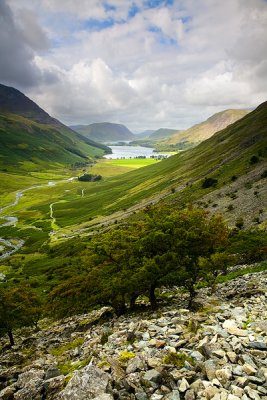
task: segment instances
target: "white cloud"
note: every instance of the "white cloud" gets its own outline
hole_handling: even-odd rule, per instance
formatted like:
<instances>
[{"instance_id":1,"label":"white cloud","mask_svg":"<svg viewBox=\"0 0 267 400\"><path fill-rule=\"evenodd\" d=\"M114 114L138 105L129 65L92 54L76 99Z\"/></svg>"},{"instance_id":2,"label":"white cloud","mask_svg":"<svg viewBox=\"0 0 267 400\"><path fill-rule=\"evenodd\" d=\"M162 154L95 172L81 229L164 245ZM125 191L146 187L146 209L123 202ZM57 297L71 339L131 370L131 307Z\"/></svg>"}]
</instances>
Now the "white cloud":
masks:
<instances>
[{"instance_id":1,"label":"white cloud","mask_svg":"<svg viewBox=\"0 0 267 400\"><path fill-rule=\"evenodd\" d=\"M23 0L23 8L21 0L9 0L16 18L17 26L24 26L24 42L31 46L31 64L39 73L39 85L27 90L27 94L53 115L67 123L89 123L97 121L111 121L123 123L133 130L163 127L185 128L216 112L229 107L253 107L267 98L267 3L263 0L183 0L175 0L172 6L146 7L142 0L134 1L139 10L133 17L128 17L133 1L129 0L75 0ZM46 48L48 35L51 48ZM90 25L92 18L96 23Z\"/></svg>"}]
</instances>

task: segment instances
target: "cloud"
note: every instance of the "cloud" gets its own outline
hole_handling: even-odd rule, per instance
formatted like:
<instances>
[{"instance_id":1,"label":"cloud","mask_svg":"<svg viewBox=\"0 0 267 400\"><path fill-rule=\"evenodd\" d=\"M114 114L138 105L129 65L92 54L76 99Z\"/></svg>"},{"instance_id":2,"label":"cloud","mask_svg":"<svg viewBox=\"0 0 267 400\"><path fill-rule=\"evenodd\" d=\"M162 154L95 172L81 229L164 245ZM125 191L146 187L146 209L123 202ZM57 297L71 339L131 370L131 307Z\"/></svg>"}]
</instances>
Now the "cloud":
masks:
<instances>
[{"instance_id":1,"label":"cloud","mask_svg":"<svg viewBox=\"0 0 267 400\"><path fill-rule=\"evenodd\" d=\"M66 123L88 123L102 121L120 122L135 130L163 127L183 129L223 109L255 106L267 98L267 3L263 0L223 0L178 0L174 1L114 0L90 0L90 4L85 0L38 0L23 0L23 10L20 0L9 0L13 14L9 10L5 17L7 33L4 40L0 39L0 46L7 43L4 53L6 66L0 69L13 76L14 86L19 81L24 83L27 94L53 115ZM10 48L14 49L11 55L6 50ZM20 63L22 70L18 71Z\"/></svg>"},{"instance_id":2,"label":"cloud","mask_svg":"<svg viewBox=\"0 0 267 400\"><path fill-rule=\"evenodd\" d=\"M17 20L5 0L1 0L0 5L0 78L1 82L23 88L34 86L42 82L49 82L52 78L51 71L40 71L35 63L35 57L36 51L46 51L48 48L48 40L42 28L39 26L36 18L32 12L28 10L20 10Z\"/></svg>"}]
</instances>

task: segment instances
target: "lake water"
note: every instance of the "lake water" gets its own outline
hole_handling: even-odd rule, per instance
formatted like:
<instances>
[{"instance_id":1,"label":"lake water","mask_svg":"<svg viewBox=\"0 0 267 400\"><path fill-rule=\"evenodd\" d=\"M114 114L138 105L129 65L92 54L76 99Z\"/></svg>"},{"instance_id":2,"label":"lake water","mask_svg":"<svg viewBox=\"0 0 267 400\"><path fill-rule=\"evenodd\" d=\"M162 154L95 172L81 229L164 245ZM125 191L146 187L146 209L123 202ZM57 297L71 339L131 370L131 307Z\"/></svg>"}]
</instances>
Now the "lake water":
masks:
<instances>
[{"instance_id":1,"label":"lake water","mask_svg":"<svg viewBox=\"0 0 267 400\"><path fill-rule=\"evenodd\" d=\"M108 147L112 149L112 154L108 154L104 156L105 158L110 159L123 159L123 158L127 159L131 158L144 157L149 158L153 155L155 156L160 155L164 155L165 157L165 154L153 153L154 148L150 148L141 146L112 146L114 145Z\"/></svg>"}]
</instances>

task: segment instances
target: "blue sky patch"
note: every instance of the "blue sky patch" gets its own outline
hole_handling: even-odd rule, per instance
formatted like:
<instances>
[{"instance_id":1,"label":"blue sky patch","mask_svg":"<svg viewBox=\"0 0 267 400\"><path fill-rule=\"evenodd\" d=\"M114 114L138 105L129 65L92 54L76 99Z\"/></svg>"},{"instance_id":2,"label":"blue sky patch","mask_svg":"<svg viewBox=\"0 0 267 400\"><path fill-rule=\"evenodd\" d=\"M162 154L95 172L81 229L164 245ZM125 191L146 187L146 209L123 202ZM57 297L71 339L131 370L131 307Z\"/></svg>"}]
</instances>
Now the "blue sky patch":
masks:
<instances>
[{"instance_id":1,"label":"blue sky patch","mask_svg":"<svg viewBox=\"0 0 267 400\"><path fill-rule=\"evenodd\" d=\"M173 5L174 1L175 0L145 0L144 2L144 6L150 8L156 8L160 6L169 6Z\"/></svg>"},{"instance_id":2,"label":"blue sky patch","mask_svg":"<svg viewBox=\"0 0 267 400\"><path fill-rule=\"evenodd\" d=\"M91 31L100 31L110 27L114 25L115 23L115 21L111 18L110 18L103 20L91 19L87 20L82 23L82 29L88 30Z\"/></svg>"}]
</instances>

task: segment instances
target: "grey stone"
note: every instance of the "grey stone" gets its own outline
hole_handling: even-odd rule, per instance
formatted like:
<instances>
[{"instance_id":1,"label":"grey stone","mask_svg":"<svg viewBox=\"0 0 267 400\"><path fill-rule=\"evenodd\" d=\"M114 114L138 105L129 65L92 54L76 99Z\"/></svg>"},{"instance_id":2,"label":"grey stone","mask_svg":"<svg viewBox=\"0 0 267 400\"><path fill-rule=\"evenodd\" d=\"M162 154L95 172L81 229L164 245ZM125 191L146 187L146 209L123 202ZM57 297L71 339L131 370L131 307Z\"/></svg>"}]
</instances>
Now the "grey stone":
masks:
<instances>
[{"instance_id":1,"label":"grey stone","mask_svg":"<svg viewBox=\"0 0 267 400\"><path fill-rule=\"evenodd\" d=\"M263 351L267 351L267 344L263 342L258 342L254 341L256 342L251 342L247 344L247 347L253 349L261 350Z\"/></svg>"},{"instance_id":2,"label":"grey stone","mask_svg":"<svg viewBox=\"0 0 267 400\"><path fill-rule=\"evenodd\" d=\"M204 362L204 366L207 378L211 381L216 377L216 369L217 367L214 361L210 359Z\"/></svg>"},{"instance_id":3,"label":"grey stone","mask_svg":"<svg viewBox=\"0 0 267 400\"><path fill-rule=\"evenodd\" d=\"M45 373L44 379L47 380L49 380L50 379L61 375L61 372L54 366L50 366L52 367L49 367Z\"/></svg>"},{"instance_id":4,"label":"grey stone","mask_svg":"<svg viewBox=\"0 0 267 400\"><path fill-rule=\"evenodd\" d=\"M144 374L143 379L145 382L159 384L161 382L162 378L161 374L158 371L154 369L150 370L149 370Z\"/></svg>"},{"instance_id":5,"label":"grey stone","mask_svg":"<svg viewBox=\"0 0 267 400\"><path fill-rule=\"evenodd\" d=\"M109 381L109 375L98 368L91 365L89 365L81 370L75 371L73 376L68 383L65 389L61 393L60 391L59 399L66 400L83 400L96 399L102 396L102 400L108 400L114 397L106 393Z\"/></svg>"},{"instance_id":6,"label":"grey stone","mask_svg":"<svg viewBox=\"0 0 267 400\"><path fill-rule=\"evenodd\" d=\"M3 400L13 400L14 398L14 394L16 390L15 390L14 386L9 386L0 391L0 399Z\"/></svg>"},{"instance_id":7,"label":"grey stone","mask_svg":"<svg viewBox=\"0 0 267 400\"><path fill-rule=\"evenodd\" d=\"M179 388L178 388L180 392L184 393L189 387L190 386L188 382L185 378L182 378L182 379L179 385Z\"/></svg>"},{"instance_id":8,"label":"grey stone","mask_svg":"<svg viewBox=\"0 0 267 400\"><path fill-rule=\"evenodd\" d=\"M143 361L138 356L133 358L128 362L128 364L126 369L126 373L128 374L133 373L137 371L139 371L145 368Z\"/></svg>"}]
</instances>

